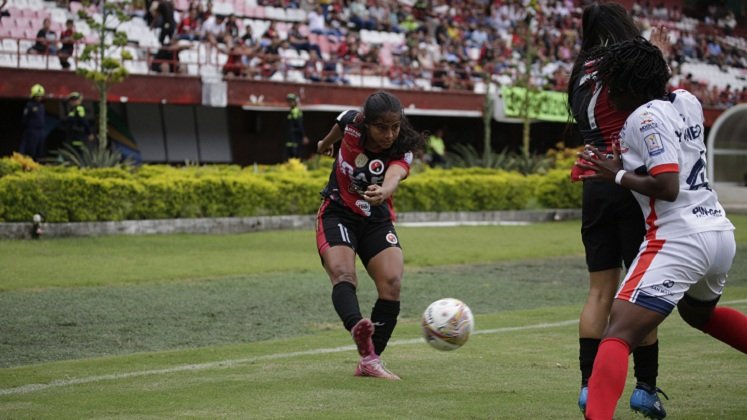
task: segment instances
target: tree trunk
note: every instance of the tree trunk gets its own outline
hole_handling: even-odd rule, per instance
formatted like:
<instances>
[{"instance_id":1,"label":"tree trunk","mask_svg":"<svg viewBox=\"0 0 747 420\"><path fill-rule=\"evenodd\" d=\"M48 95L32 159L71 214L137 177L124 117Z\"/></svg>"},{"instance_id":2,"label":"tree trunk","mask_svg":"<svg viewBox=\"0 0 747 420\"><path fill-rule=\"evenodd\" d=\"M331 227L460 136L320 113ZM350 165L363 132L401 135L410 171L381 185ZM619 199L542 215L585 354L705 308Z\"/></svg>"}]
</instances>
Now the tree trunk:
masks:
<instances>
[{"instance_id":1,"label":"tree trunk","mask_svg":"<svg viewBox=\"0 0 747 420\"><path fill-rule=\"evenodd\" d=\"M97 83L99 92L99 117L98 115L99 129L98 131L99 135L99 150L105 150L108 146L108 121L107 108L108 110L107 99L108 87L105 82Z\"/></svg>"},{"instance_id":2,"label":"tree trunk","mask_svg":"<svg viewBox=\"0 0 747 420\"><path fill-rule=\"evenodd\" d=\"M492 153L491 128L493 109L494 104L490 96L489 78L486 78L486 86L488 86L485 96L483 108L484 141L483 160L486 164L488 162Z\"/></svg>"}]
</instances>

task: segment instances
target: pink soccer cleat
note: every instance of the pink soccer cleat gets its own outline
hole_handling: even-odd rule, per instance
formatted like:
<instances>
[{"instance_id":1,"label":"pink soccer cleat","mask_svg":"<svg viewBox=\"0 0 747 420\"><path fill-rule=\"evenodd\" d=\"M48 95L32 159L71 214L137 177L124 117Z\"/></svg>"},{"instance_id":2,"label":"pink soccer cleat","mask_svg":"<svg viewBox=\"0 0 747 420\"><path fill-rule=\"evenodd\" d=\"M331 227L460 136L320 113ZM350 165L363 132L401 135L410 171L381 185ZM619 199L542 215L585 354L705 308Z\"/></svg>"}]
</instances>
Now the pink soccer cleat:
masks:
<instances>
[{"instance_id":1,"label":"pink soccer cleat","mask_svg":"<svg viewBox=\"0 0 747 420\"><path fill-rule=\"evenodd\" d=\"M374 331L374 325L369 319L363 318L351 330L351 334L356 344L359 353L363 358L374 354L374 346L371 338Z\"/></svg>"},{"instance_id":2,"label":"pink soccer cleat","mask_svg":"<svg viewBox=\"0 0 747 420\"><path fill-rule=\"evenodd\" d=\"M400 380L400 377L386 369L378 356L374 354L361 358L355 372L355 376L380 378L390 380Z\"/></svg>"}]
</instances>

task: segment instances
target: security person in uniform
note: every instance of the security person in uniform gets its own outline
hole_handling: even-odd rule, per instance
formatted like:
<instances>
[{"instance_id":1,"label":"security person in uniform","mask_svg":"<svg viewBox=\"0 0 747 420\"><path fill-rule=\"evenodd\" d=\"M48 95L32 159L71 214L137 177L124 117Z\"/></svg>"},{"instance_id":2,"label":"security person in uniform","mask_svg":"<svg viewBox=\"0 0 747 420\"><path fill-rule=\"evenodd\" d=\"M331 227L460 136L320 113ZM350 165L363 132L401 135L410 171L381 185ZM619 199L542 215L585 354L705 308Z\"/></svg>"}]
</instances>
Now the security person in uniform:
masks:
<instances>
[{"instance_id":1,"label":"security person in uniform","mask_svg":"<svg viewBox=\"0 0 747 420\"><path fill-rule=\"evenodd\" d=\"M294 93L289 93L286 97L290 108L287 117L289 125L289 137L286 143L286 159L301 157L301 145L305 145L308 144L308 138L304 135L303 116L298 104L298 98Z\"/></svg>"},{"instance_id":2,"label":"security person in uniform","mask_svg":"<svg viewBox=\"0 0 747 420\"><path fill-rule=\"evenodd\" d=\"M86 116L86 110L82 103L83 96L78 92L72 92L68 97L68 108L66 118L66 142L76 147L81 148L85 147L92 148L94 138L88 118Z\"/></svg>"},{"instance_id":3,"label":"security person in uniform","mask_svg":"<svg viewBox=\"0 0 747 420\"><path fill-rule=\"evenodd\" d=\"M20 145L19 152L32 158L38 161L44 154L44 144L46 136L46 131L45 127L46 121L46 113L43 101L45 90L43 86L39 84L34 84L31 89L30 94L31 99L26 104L23 112L22 121L23 131Z\"/></svg>"}]
</instances>

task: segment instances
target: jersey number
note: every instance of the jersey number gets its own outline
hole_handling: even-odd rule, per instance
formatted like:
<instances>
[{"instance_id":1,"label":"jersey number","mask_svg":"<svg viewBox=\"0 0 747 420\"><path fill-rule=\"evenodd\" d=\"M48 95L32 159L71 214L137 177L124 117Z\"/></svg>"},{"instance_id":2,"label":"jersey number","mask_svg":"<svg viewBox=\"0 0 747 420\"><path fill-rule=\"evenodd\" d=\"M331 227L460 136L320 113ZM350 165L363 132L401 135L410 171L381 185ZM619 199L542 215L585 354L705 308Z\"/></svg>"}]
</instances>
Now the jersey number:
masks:
<instances>
[{"instance_id":1,"label":"jersey number","mask_svg":"<svg viewBox=\"0 0 747 420\"><path fill-rule=\"evenodd\" d=\"M702 156L704 152L701 150L701 158L694 164L686 180L689 186L689 190L697 190L701 188L705 188L709 191L712 191L706 178L704 170L706 165L704 160Z\"/></svg>"}]
</instances>

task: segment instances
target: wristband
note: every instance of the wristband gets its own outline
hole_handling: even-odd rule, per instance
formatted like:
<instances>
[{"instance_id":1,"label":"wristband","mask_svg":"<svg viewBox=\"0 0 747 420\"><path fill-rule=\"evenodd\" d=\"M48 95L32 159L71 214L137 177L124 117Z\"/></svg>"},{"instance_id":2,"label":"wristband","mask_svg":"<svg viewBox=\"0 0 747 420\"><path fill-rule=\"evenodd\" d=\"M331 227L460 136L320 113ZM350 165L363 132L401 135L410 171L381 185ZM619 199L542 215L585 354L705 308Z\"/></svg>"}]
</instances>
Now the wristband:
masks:
<instances>
[{"instance_id":1,"label":"wristband","mask_svg":"<svg viewBox=\"0 0 747 420\"><path fill-rule=\"evenodd\" d=\"M614 180L616 184L621 185L621 183L622 179L626 172L624 169L620 169L616 174Z\"/></svg>"}]
</instances>

